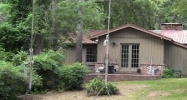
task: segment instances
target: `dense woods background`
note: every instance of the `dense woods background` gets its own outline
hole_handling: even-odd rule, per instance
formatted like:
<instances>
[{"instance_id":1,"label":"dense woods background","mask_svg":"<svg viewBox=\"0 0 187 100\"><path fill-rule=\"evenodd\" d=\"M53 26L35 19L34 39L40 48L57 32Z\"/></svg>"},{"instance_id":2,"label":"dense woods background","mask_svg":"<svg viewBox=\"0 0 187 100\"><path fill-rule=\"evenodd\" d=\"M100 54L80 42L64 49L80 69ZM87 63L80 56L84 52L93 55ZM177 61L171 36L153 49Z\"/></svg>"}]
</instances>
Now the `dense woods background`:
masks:
<instances>
[{"instance_id":1,"label":"dense woods background","mask_svg":"<svg viewBox=\"0 0 187 100\"><path fill-rule=\"evenodd\" d=\"M57 46L64 46L64 41L67 41L69 38L69 33L73 33L77 35L77 45L81 46L82 31L88 30L99 29L106 29L107 25L108 4L108 0L34 0L35 7L34 8L34 53L38 54L44 49L50 49L57 50ZM187 0L112 0L111 11L111 28L128 23L131 23L151 30L155 29L159 29L159 25L162 23L182 23L186 29L187 25L187 17L186 10ZM0 43L1 47L5 49L5 51L10 51L15 53L20 50L28 50L30 46L31 21L32 11L32 0L0 0ZM81 48L78 49L81 50Z\"/></svg>"}]
</instances>

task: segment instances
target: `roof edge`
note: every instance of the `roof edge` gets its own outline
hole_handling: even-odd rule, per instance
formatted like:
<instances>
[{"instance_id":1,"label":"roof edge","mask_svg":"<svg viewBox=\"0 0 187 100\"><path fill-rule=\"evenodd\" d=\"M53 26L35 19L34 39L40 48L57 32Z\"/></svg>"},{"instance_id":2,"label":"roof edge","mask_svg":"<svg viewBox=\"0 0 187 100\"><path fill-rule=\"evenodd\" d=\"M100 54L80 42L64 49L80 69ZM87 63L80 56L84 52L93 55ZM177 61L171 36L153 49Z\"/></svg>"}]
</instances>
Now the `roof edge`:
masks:
<instances>
[{"instance_id":1,"label":"roof edge","mask_svg":"<svg viewBox=\"0 0 187 100\"><path fill-rule=\"evenodd\" d=\"M149 34L154 36L159 37L166 40L172 41L172 39L165 36L163 36L154 32L151 31L143 28L135 25L133 24L127 24L117 27L114 28L109 30L109 32L109 33L116 32L116 31L130 27L138 30ZM107 34L108 32L106 31L104 32L103 32L93 35L90 39L98 38L99 37Z\"/></svg>"},{"instance_id":2,"label":"roof edge","mask_svg":"<svg viewBox=\"0 0 187 100\"><path fill-rule=\"evenodd\" d=\"M178 42L173 41L172 43L176 45L184 48L187 49L187 45L182 44Z\"/></svg>"}]
</instances>

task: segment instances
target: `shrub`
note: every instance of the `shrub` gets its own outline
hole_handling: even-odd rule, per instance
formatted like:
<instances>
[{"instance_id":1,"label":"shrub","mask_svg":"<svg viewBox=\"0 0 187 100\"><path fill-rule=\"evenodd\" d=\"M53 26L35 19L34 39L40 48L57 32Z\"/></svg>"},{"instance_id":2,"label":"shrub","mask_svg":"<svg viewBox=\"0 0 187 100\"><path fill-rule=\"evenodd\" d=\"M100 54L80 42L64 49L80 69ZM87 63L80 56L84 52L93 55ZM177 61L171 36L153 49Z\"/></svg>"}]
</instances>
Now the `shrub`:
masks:
<instances>
[{"instance_id":1,"label":"shrub","mask_svg":"<svg viewBox=\"0 0 187 100\"><path fill-rule=\"evenodd\" d=\"M88 96L89 95L97 95L99 92L99 95L108 95L108 93L109 92L110 95L118 94L119 93L119 89L114 85L112 83L108 83L107 85L108 91L107 93L107 90L105 86L105 82L100 78L95 78L89 82L86 88Z\"/></svg>"},{"instance_id":2,"label":"shrub","mask_svg":"<svg viewBox=\"0 0 187 100\"><path fill-rule=\"evenodd\" d=\"M28 53L27 53L24 51L19 51L21 52L17 52L19 53L15 55L12 59L12 64L16 66L21 65L25 60L26 62L27 56L28 58Z\"/></svg>"},{"instance_id":3,"label":"shrub","mask_svg":"<svg viewBox=\"0 0 187 100\"><path fill-rule=\"evenodd\" d=\"M163 74L162 77L165 78L176 78L176 74L170 69L167 68L163 70Z\"/></svg>"},{"instance_id":4,"label":"shrub","mask_svg":"<svg viewBox=\"0 0 187 100\"><path fill-rule=\"evenodd\" d=\"M67 90L77 90L82 89L83 83L84 85L84 80L86 76L87 74L88 76L89 71L88 67L80 63L75 63L72 65L67 65L63 66L61 75L64 85L64 89Z\"/></svg>"},{"instance_id":5,"label":"shrub","mask_svg":"<svg viewBox=\"0 0 187 100\"><path fill-rule=\"evenodd\" d=\"M43 85L42 82L42 77L41 76L37 74L35 70L32 70L32 85L39 87L41 87ZM30 65L24 66L26 65L22 64L18 66L17 66L21 71L21 73L22 71L24 76L28 81L29 79L29 77Z\"/></svg>"},{"instance_id":6,"label":"shrub","mask_svg":"<svg viewBox=\"0 0 187 100\"><path fill-rule=\"evenodd\" d=\"M41 85L36 86L36 85L34 86L35 90L40 91L42 91L48 89L55 89L60 85L62 84L62 79L60 78L60 74L61 72L60 67L62 67L64 58L64 55L61 53L57 51L55 52L51 50L44 52L41 53L41 54L34 56L34 64L33 66L34 70L38 76L38 78L41 78L42 80Z\"/></svg>"},{"instance_id":7,"label":"shrub","mask_svg":"<svg viewBox=\"0 0 187 100\"><path fill-rule=\"evenodd\" d=\"M22 73L21 74L21 70L17 67L14 66L10 63L2 61L0 61L0 99L2 98L6 99L7 98L9 100L15 100L16 98L16 94L23 92L25 89L26 91L26 80Z\"/></svg>"},{"instance_id":8,"label":"shrub","mask_svg":"<svg viewBox=\"0 0 187 100\"><path fill-rule=\"evenodd\" d=\"M5 51L0 45L0 60L9 61L11 61L14 55L14 53L10 52L5 52Z\"/></svg>"}]
</instances>

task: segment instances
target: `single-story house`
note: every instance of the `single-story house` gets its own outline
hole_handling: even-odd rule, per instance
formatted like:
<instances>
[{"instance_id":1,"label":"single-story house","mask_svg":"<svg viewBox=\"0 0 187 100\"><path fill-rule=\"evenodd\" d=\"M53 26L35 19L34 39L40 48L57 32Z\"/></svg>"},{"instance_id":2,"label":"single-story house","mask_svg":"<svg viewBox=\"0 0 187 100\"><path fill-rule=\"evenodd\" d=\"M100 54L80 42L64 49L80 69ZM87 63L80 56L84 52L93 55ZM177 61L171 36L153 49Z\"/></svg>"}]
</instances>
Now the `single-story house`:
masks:
<instances>
[{"instance_id":1,"label":"single-story house","mask_svg":"<svg viewBox=\"0 0 187 100\"><path fill-rule=\"evenodd\" d=\"M117 27L114 28L109 31L109 63L112 63L118 65L118 71L121 72L135 72L142 66L164 66L168 67L172 69L178 69L182 70L182 75L187 75L187 45L184 43L180 43L180 38L179 41L175 41L173 38L163 34L168 34L172 33L172 29L174 31L183 31L182 27L179 23L173 26L169 24L162 24L162 29L160 30L148 30L138 26L131 24L126 24L121 26ZM91 31L89 36L84 35L83 38L83 48L82 53L83 57L82 59L83 63L87 64L88 65L93 65L97 63L104 63L105 61L106 52L106 48L103 44L106 38L107 32L108 34L107 30L97 30L95 31ZM72 50L72 53L66 53L67 55L67 59L71 59L71 61L75 61L74 55L75 57L75 55ZM165 32L167 31L165 30L171 30L169 31ZM178 29L175 28L178 27ZM70 55L67 54L72 54ZM162 32L163 29L163 33Z\"/></svg>"}]
</instances>

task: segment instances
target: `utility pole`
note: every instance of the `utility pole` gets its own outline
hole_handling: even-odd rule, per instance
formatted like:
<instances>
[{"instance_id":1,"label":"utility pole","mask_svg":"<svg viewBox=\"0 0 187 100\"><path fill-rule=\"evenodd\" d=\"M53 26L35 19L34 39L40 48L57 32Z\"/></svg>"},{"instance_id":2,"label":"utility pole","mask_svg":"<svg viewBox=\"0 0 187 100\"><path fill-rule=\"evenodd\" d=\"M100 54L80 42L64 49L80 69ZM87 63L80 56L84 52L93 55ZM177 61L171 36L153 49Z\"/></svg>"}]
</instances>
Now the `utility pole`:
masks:
<instances>
[{"instance_id":1,"label":"utility pole","mask_svg":"<svg viewBox=\"0 0 187 100\"><path fill-rule=\"evenodd\" d=\"M109 0L109 4L108 9L109 13L108 11L108 31L106 37L106 41L105 39L106 43L106 53L105 66L106 64L105 71L105 85L107 89L107 81L108 71L108 67L109 63L108 65L109 61L108 62L109 58L109 38L110 24L110 16L111 4L111 0Z\"/></svg>"},{"instance_id":2,"label":"utility pole","mask_svg":"<svg viewBox=\"0 0 187 100\"><path fill-rule=\"evenodd\" d=\"M33 41L34 27L34 0L32 0L32 20L31 33L31 40L30 38L31 45L29 50L30 52L30 64L29 77L29 87L28 88L30 92L32 88L32 77L33 63L34 63L33 60Z\"/></svg>"}]
</instances>

